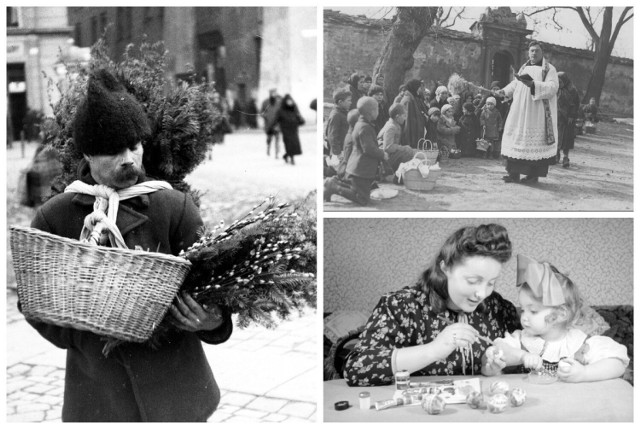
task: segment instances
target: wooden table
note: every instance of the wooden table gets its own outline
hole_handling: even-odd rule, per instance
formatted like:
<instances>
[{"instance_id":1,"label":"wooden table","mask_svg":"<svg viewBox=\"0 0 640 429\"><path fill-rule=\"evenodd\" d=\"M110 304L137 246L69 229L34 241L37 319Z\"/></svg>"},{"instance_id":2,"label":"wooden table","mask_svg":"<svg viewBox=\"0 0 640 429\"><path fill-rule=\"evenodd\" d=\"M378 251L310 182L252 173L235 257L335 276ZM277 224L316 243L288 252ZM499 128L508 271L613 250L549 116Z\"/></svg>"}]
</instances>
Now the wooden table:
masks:
<instances>
[{"instance_id":1,"label":"wooden table","mask_svg":"<svg viewBox=\"0 0 640 429\"><path fill-rule=\"evenodd\" d=\"M596 421L633 421L633 386L620 378L611 380L587 383L570 383L560 382L544 385L530 383L524 373L487 378L479 375L485 391L493 381L505 380L511 388L519 387L525 390L527 394L526 402L520 407L507 406L503 413L493 414L486 410L471 409L467 404L448 404L440 415L430 415L424 411L420 405L412 405L377 411L373 409L360 411L358 393L365 391L371 392L371 406L377 401L393 398L395 386L358 387L349 387L343 379L324 382L324 399L323 420L327 422L342 421L425 421L429 422L462 421L516 421L523 422L546 421L579 421L583 422ZM432 381L444 379L462 379L471 377L458 376L454 377L412 377L411 381ZM349 409L341 411L334 410L334 402L347 400L351 405Z\"/></svg>"}]
</instances>

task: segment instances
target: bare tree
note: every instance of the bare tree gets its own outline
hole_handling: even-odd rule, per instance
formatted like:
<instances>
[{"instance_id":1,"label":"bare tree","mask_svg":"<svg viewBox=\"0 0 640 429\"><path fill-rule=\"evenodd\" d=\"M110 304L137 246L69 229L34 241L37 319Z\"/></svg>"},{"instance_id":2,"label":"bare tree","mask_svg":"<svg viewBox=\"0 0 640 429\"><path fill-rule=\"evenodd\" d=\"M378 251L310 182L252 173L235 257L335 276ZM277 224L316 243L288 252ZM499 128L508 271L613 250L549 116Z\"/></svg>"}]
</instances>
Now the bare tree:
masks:
<instances>
[{"instance_id":1,"label":"bare tree","mask_svg":"<svg viewBox=\"0 0 640 429\"><path fill-rule=\"evenodd\" d=\"M392 25L379 57L374 66L373 75L384 74L384 89L388 99L392 100L401 84L403 83L406 72L414 66L414 52L431 27L441 18L443 11L438 7L396 7L396 14L392 20Z\"/></svg>"},{"instance_id":2,"label":"bare tree","mask_svg":"<svg viewBox=\"0 0 640 429\"><path fill-rule=\"evenodd\" d=\"M551 10L553 10L552 21L558 28L562 28L562 24L557 21L556 16L557 10L562 9L569 9L575 11L589 34L595 49L594 56L594 63L585 94L582 101L586 103L592 96L599 102L605 80L606 71L611 55L611 53L621 29L633 16L632 7L625 7L614 26L613 19L613 7L596 8L586 7L543 7L535 10L526 16L530 16ZM595 29L597 19L601 17L602 21L600 32Z\"/></svg>"}]
</instances>

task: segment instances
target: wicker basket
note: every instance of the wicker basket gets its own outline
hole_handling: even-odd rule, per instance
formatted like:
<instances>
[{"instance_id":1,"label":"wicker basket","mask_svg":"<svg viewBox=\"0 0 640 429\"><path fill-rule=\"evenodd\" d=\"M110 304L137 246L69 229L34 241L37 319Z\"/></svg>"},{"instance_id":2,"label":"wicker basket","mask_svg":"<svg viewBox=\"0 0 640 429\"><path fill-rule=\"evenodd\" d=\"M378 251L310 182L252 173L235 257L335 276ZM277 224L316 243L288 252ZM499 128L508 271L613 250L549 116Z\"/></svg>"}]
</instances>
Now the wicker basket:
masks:
<instances>
[{"instance_id":1,"label":"wicker basket","mask_svg":"<svg viewBox=\"0 0 640 429\"><path fill-rule=\"evenodd\" d=\"M418 153L425 153L428 165L434 165L437 161L439 153L437 143L431 141L423 138L418 141L417 145L417 149Z\"/></svg>"},{"instance_id":2,"label":"wicker basket","mask_svg":"<svg viewBox=\"0 0 640 429\"><path fill-rule=\"evenodd\" d=\"M440 175L441 171L430 171L426 178L424 178L417 168L405 172L403 176L403 181L406 188L410 190L421 191L429 191L433 189L436 183L437 179ZM418 152L414 157L424 159L424 155ZM425 160L422 162L429 162Z\"/></svg>"},{"instance_id":3,"label":"wicker basket","mask_svg":"<svg viewBox=\"0 0 640 429\"><path fill-rule=\"evenodd\" d=\"M477 150L485 152L492 146L490 142L486 140L482 139L476 139L476 148Z\"/></svg>"},{"instance_id":4,"label":"wicker basket","mask_svg":"<svg viewBox=\"0 0 640 429\"><path fill-rule=\"evenodd\" d=\"M12 226L10 232L10 242L19 298L25 317L61 326L90 331L94 333L132 342L145 342L162 320L191 266L190 261L171 255L136 250L109 248L87 244L31 228Z\"/></svg>"}]
</instances>

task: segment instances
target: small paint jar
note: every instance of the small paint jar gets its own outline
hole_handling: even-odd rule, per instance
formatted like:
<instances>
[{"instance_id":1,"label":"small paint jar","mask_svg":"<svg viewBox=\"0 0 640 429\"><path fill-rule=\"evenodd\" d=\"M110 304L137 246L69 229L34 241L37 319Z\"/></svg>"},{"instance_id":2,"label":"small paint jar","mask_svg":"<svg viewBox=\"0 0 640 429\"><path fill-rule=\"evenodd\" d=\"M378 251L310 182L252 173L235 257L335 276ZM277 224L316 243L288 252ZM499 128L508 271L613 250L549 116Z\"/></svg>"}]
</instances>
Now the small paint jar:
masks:
<instances>
[{"instance_id":1,"label":"small paint jar","mask_svg":"<svg viewBox=\"0 0 640 429\"><path fill-rule=\"evenodd\" d=\"M404 390L409 389L410 385L410 375L409 371L405 370L402 370L395 373L395 376L396 390Z\"/></svg>"},{"instance_id":2,"label":"small paint jar","mask_svg":"<svg viewBox=\"0 0 640 429\"><path fill-rule=\"evenodd\" d=\"M371 406L371 400L370 393L365 391L366 392L360 392L359 395L359 406L361 410L369 410Z\"/></svg>"}]
</instances>

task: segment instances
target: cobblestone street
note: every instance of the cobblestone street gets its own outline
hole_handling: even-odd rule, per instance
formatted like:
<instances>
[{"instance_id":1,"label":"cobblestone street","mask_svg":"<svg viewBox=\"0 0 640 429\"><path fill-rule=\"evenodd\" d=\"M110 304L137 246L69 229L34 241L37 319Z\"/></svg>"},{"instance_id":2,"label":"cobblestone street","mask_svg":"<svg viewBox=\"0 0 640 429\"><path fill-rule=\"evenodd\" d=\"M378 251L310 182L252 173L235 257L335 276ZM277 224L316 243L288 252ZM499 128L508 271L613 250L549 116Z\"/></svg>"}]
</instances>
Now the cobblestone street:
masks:
<instances>
[{"instance_id":1,"label":"cobblestone street","mask_svg":"<svg viewBox=\"0 0 640 429\"><path fill-rule=\"evenodd\" d=\"M307 309L302 315L283 322L275 331L253 326L245 329L236 328L228 341L217 346L203 345L221 391L221 402L209 422L257 423L262 422L315 422L317 417L316 388L320 375L318 342L315 337L317 318L316 309ZM225 144L213 148L213 160L204 162L188 179L194 188L204 191L202 209L205 220L233 219L270 194L277 194L280 200L302 199L315 188L315 127L307 127L300 132L304 156L296 158L296 165L285 164L281 159L266 158L263 132L257 131L244 131L227 136ZM41 338L18 311L14 280L9 266L7 296L7 418L9 422L60 422L65 370L65 351L57 348ZM34 210L16 205L15 191L20 170L26 167L35 149L36 144L28 144L23 159L18 141L7 153L8 175L7 184L8 225L29 223Z\"/></svg>"}]
</instances>

